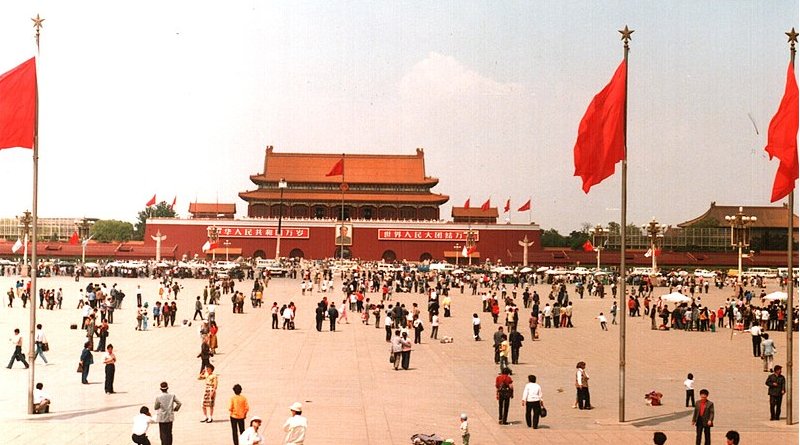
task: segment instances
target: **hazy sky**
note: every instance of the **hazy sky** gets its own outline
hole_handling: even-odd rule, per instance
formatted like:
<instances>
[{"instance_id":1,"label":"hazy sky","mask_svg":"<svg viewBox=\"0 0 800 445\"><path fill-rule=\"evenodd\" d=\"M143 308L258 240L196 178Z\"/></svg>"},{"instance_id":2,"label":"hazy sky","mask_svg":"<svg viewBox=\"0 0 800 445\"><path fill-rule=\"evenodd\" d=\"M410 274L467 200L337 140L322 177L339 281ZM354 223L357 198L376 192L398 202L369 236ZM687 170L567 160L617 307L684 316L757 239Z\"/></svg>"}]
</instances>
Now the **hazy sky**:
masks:
<instances>
[{"instance_id":1,"label":"hazy sky","mask_svg":"<svg viewBox=\"0 0 800 445\"><path fill-rule=\"evenodd\" d=\"M579 177L573 177L573 149L580 120L594 94L607 83L623 56L618 30L627 24L634 31L629 64L628 221L639 225L653 217L673 225L703 213L712 200L720 204L767 205L777 163L765 154L766 130L783 94L788 56L785 31L798 26L798 1L449 1L222 1L0 1L0 73L34 54L32 17L39 13L45 18L39 63L40 103L39 216L91 217L133 220L153 193L170 203L177 194L179 214L186 215L189 202L235 202L241 216L247 212L237 193L254 187L247 177L262 170L264 147L272 144L278 152L414 153L416 146L425 148L427 173L441 179L434 191L451 195L441 214L449 219L451 205L461 205L468 196L476 206L490 196L498 207L510 196L514 210L532 196L534 222L563 231L619 219L620 180L618 172L584 196ZM13 149L0 151L1 216L14 216L31 206L31 151ZM514 214L511 221L528 222L528 214Z\"/></svg>"}]
</instances>

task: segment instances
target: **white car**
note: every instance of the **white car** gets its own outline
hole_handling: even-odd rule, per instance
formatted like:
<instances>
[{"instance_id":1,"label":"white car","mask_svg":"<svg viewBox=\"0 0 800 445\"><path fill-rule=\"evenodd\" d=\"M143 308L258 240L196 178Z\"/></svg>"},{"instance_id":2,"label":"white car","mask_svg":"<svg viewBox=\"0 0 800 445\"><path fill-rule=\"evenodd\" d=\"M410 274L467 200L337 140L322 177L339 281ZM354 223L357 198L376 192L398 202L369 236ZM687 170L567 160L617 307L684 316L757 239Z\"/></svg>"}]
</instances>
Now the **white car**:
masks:
<instances>
[{"instance_id":1,"label":"white car","mask_svg":"<svg viewBox=\"0 0 800 445\"><path fill-rule=\"evenodd\" d=\"M693 272L695 277L706 278L715 278L716 274L713 272L709 271L705 269L697 269Z\"/></svg>"}]
</instances>

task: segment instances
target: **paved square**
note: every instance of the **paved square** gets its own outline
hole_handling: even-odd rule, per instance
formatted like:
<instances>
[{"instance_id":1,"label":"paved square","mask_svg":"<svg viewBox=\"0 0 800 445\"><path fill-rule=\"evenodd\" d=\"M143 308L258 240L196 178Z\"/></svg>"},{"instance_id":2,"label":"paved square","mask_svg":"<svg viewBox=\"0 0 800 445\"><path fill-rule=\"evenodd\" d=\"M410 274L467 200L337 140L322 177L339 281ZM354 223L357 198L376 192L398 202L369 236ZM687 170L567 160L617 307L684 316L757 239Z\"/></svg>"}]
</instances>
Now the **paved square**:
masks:
<instances>
[{"instance_id":1,"label":"paved square","mask_svg":"<svg viewBox=\"0 0 800 445\"><path fill-rule=\"evenodd\" d=\"M4 444L130 444L131 421L141 405L152 406L162 379L185 405L175 417L175 444L231 444L227 407L234 383L241 384L251 407L250 415L261 415L266 443L283 443L282 427L292 402L301 401L309 421L307 444L407 444L413 433L435 433L458 440L459 413L469 413L473 444L574 443L652 443L652 431L666 431L670 443L692 443L691 411L683 407L683 381L688 372L695 374L696 388L708 388L717 411L712 443L723 443L726 430L740 430L744 444L797 444L798 426L768 421L768 400L760 360L751 356L749 335L722 330L713 332L651 331L649 319L629 319L626 424L618 424L618 325L602 331L594 317L610 309L611 300L593 297L575 301L574 329L543 329L539 341L531 342L527 328L519 365L512 365L517 391L511 405L510 426L498 425L493 383L498 370L492 359L491 333L496 329L489 315L480 311L480 297L452 292L453 317L441 319L440 336L453 336L452 345L431 341L428 320L421 345L414 347L410 371L394 371L389 363L383 328L363 325L354 314L333 333L314 330L314 308L322 293L300 295L298 280L279 278L271 280L265 294L265 307L254 310L246 300L244 314L232 314L230 301L224 298L216 316L220 327L218 353L212 360L221 375L213 424L200 424L203 382L196 379L200 364L198 327L151 328L145 332L135 331L135 287L140 284L151 307L157 299L157 280L104 277L91 280L60 277L39 279L39 287L65 290L63 310L38 310L38 321L43 324L52 349L46 354L51 364L36 363L36 381L44 383L53 400L51 414L28 416L25 409L28 374L19 364L2 372L5 390L0 393L0 428ZM117 284L126 294L122 309L116 312L108 341L114 344L118 359L114 395L104 394L101 353L96 354L87 385L81 385L75 370L82 347L82 331L70 330L69 325L80 321L76 292L90 281ZM520 398L527 374L537 374L549 413L538 430L526 429ZM577 361L585 360L591 379L592 412L571 409L574 399L573 372ZM17 299L13 308L0 308L0 333L10 337L15 326L23 331L27 351L28 313ZM270 302L298 304L296 331L270 329ZM205 280L185 279L178 301L178 322L192 317L194 297L201 294ZM481 315L484 341L472 341L471 316L474 311ZM664 406L646 407L643 396L653 389L664 393ZM726 288L703 297L704 302L716 308L731 291ZM771 333L779 350L775 363L782 364L785 357L785 333ZM394 301L425 304L424 295L395 293ZM147 433L154 445L159 443L157 425ZM0 286L12 287L17 277L2 277ZM251 280L235 284L249 296ZM327 294L329 301L341 301L341 291ZM549 287L540 285L536 287L545 302ZM656 288L656 295L666 293L665 288ZM6 355L11 356L12 348L7 342ZM380 293L366 296L379 301Z\"/></svg>"}]
</instances>

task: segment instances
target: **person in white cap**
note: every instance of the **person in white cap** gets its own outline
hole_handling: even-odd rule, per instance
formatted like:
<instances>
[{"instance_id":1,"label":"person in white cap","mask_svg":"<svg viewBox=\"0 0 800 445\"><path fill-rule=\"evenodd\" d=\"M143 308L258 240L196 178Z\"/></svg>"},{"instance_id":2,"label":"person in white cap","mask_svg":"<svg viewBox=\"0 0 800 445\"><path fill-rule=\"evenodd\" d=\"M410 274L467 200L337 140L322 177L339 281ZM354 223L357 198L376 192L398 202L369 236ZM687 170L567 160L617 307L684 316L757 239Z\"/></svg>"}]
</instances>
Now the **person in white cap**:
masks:
<instances>
[{"instance_id":1,"label":"person in white cap","mask_svg":"<svg viewBox=\"0 0 800 445\"><path fill-rule=\"evenodd\" d=\"M304 439L307 428L307 419L302 416L302 405L298 402L294 402L289 408L292 414L291 418L288 418L284 425L284 430L286 433L284 444L291 445L304 445Z\"/></svg>"},{"instance_id":2,"label":"person in white cap","mask_svg":"<svg viewBox=\"0 0 800 445\"><path fill-rule=\"evenodd\" d=\"M264 437L258 433L258 431L262 423L262 419L258 416L255 416L251 418L249 425L251 425L243 432L239 438L239 445L263 445L264 441Z\"/></svg>"}]
</instances>

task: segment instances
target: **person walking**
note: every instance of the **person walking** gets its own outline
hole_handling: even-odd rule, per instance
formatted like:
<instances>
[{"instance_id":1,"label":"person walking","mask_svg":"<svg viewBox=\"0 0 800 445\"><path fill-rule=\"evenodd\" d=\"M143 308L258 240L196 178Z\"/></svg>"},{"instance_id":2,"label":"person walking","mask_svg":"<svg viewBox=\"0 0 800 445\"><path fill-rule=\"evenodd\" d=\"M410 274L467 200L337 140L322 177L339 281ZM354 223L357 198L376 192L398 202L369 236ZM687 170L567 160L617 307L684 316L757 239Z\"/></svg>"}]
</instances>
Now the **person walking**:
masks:
<instances>
[{"instance_id":1,"label":"person walking","mask_svg":"<svg viewBox=\"0 0 800 445\"><path fill-rule=\"evenodd\" d=\"M81 380L82 384L88 384L88 377L90 366L94 363L93 358L91 346L91 341L87 341L84 345L84 348L80 356L81 372Z\"/></svg>"},{"instance_id":2,"label":"person walking","mask_svg":"<svg viewBox=\"0 0 800 445\"><path fill-rule=\"evenodd\" d=\"M468 421L468 417L466 413L462 413L460 416L461 423L460 426L460 430L462 438L462 445L469 445L470 434L469 429Z\"/></svg>"},{"instance_id":3,"label":"person walking","mask_svg":"<svg viewBox=\"0 0 800 445\"><path fill-rule=\"evenodd\" d=\"M695 404L694 383L694 377L692 373L689 373L686 380L684 381L684 385L686 393L685 402L685 407L689 407L691 401L691 406L695 408L696 402Z\"/></svg>"},{"instance_id":4,"label":"person walking","mask_svg":"<svg viewBox=\"0 0 800 445\"><path fill-rule=\"evenodd\" d=\"M109 344L106 349L107 349L104 357L103 362L105 366L105 394L113 394L114 392L113 386L114 382L115 374L115 369L116 357L113 349L114 349L112 344Z\"/></svg>"},{"instance_id":5,"label":"person walking","mask_svg":"<svg viewBox=\"0 0 800 445\"><path fill-rule=\"evenodd\" d=\"M434 340L438 339L439 320L438 311L434 311L432 314L431 321L431 334L430 338L434 339Z\"/></svg>"},{"instance_id":6,"label":"person walking","mask_svg":"<svg viewBox=\"0 0 800 445\"><path fill-rule=\"evenodd\" d=\"M202 405L202 410L205 418L200 423L213 423L213 414L218 383L218 375L214 374L215 367L211 364L206 365L205 378L205 386Z\"/></svg>"},{"instance_id":7,"label":"person walking","mask_svg":"<svg viewBox=\"0 0 800 445\"><path fill-rule=\"evenodd\" d=\"M410 366L410 356L412 348L412 343L408 336L406 331L402 331L400 340L401 344L401 354L402 356L401 365L404 370L408 370Z\"/></svg>"},{"instance_id":8,"label":"person walking","mask_svg":"<svg viewBox=\"0 0 800 445\"><path fill-rule=\"evenodd\" d=\"M29 364L28 364L22 351L23 338L20 334L20 331L17 327L14 331L14 336L9 340L14 346L14 351L8 364L7 369L11 369L13 365L14 361L21 361L26 369L29 368Z\"/></svg>"},{"instance_id":9,"label":"person walking","mask_svg":"<svg viewBox=\"0 0 800 445\"><path fill-rule=\"evenodd\" d=\"M291 415L285 423L283 428L286 433L284 444L289 445L303 445L308 425L307 419L302 416L302 406L300 402L295 402L289 407Z\"/></svg>"},{"instance_id":10,"label":"person walking","mask_svg":"<svg viewBox=\"0 0 800 445\"><path fill-rule=\"evenodd\" d=\"M201 344L201 350L197 357L201 359L201 366L199 374L198 379L204 379L203 372L210 364L211 349L209 343L209 338L207 334L203 336Z\"/></svg>"},{"instance_id":11,"label":"person walking","mask_svg":"<svg viewBox=\"0 0 800 445\"><path fill-rule=\"evenodd\" d=\"M542 387L537 383L537 377L534 375L528 375L528 382L524 388L522 398L522 406L524 406L526 411L525 417L527 426L530 428L537 429L543 406L542 391Z\"/></svg>"},{"instance_id":12,"label":"person walking","mask_svg":"<svg viewBox=\"0 0 800 445\"><path fill-rule=\"evenodd\" d=\"M768 387L768 391L770 408L770 420L780 421L782 400L785 390L786 381L784 376L782 376L782 366L776 364L773 369L773 373L768 376L765 383Z\"/></svg>"},{"instance_id":13,"label":"person walking","mask_svg":"<svg viewBox=\"0 0 800 445\"><path fill-rule=\"evenodd\" d=\"M523 345L524 337L517 329L511 331L509 335L509 342L511 350L511 360L512 364L519 364L519 360L520 350Z\"/></svg>"},{"instance_id":14,"label":"person walking","mask_svg":"<svg viewBox=\"0 0 800 445\"><path fill-rule=\"evenodd\" d=\"M35 334L35 353L32 361L35 361L38 356L41 356L46 365L48 362L44 354L44 349L49 349L48 342L45 335L43 331L42 324L37 324Z\"/></svg>"},{"instance_id":15,"label":"person walking","mask_svg":"<svg viewBox=\"0 0 800 445\"><path fill-rule=\"evenodd\" d=\"M159 430L161 445L172 445L173 441L173 435L172 430L174 419L174 413L179 411L182 404L175 395L169 393L168 383L164 381L160 385L161 394L156 397L154 408L156 411L156 420L159 425Z\"/></svg>"},{"instance_id":16,"label":"person walking","mask_svg":"<svg viewBox=\"0 0 800 445\"><path fill-rule=\"evenodd\" d=\"M203 304L200 299L202 297L198 296L196 298L195 307L195 311L193 316L193 320L197 320L196 319L199 314L201 320L204 320L202 312L203 306Z\"/></svg>"},{"instance_id":17,"label":"person walking","mask_svg":"<svg viewBox=\"0 0 800 445\"><path fill-rule=\"evenodd\" d=\"M586 372L585 368L586 366L585 362L581 361L576 366L576 389L578 404L578 409L584 410L589 410L593 409L590 402L590 396L588 383L589 377Z\"/></svg>"},{"instance_id":18,"label":"person walking","mask_svg":"<svg viewBox=\"0 0 800 445\"><path fill-rule=\"evenodd\" d=\"M475 341L479 341L481 340L480 335L481 325L481 321L477 313L474 313L472 318L473 336Z\"/></svg>"},{"instance_id":19,"label":"person walking","mask_svg":"<svg viewBox=\"0 0 800 445\"><path fill-rule=\"evenodd\" d=\"M769 333L765 333L762 335L763 339L761 343L761 357L763 361L763 372L771 372L773 361L774 355L776 351L775 345L773 340L769 338Z\"/></svg>"},{"instance_id":20,"label":"person walking","mask_svg":"<svg viewBox=\"0 0 800 445\"><path fill-rule=\"evenodd\" d=\"M495 364L500 364L500 348L501 344L505 339L506 337L503 326L499 326L497 330L493 335L494 359Z\"/></svg>"},{"instance_id":21,"label":"person walking","mask_svg":"<svg viewBox=\"0 0 800 445\"><path fill-rule=\"evenodd\" d=\"M752 353L754 357L761 357L761 353L762 331L761 327L758 323L754 323L750 328L749 331L751 335L752 345Z\"/></svg>"},{"instance_id":22,"label":"person walking","mask_svg":"<svg viewBox=\"0 0 800 445\"><path fill-rule=\"evenodd\" d=\"M107 338L109 334L109 324L107 320L103 320L100 326L96 330L99 340L97 348L94 352L103 352L106 350L106 346Z\"/></svg>"},{"instance_id":23,"label":"person walking","mask_svg":"<svg viewBox=\"0 0 800 445\"><path fill-rule=\"evenodd\" d=\"M504 333L502 336L502 340L499 347L499 355L500 359L499 363L501 371L508 368L509 361L508 360L510 353L510 345L506 335Z\"/></svg>"},{"instance_id":24,"label":"person walking","mask_svg":"<svg viewBox=\"0 0 800 445\"><path fill-rule=\"evenodd\" d=\"M155 422L151 415L149 410L145 405L140 408L139 414L133 418L132 434L131 438L134 443L138 445L151 445L151 443L147 436L147 432L150 424Z\"/></svg>"},{"instance_id":25,"label":"person walking","mask_svg":"<svg viewBox=\"0 0 800 445\"><path fill-rule=\"evenodd\" d=\"M708 399L709 391L706 389L701 389L699 393L700 399L697 403L693 412L692 421L692 425L696 427L696 445L700 445L702 435L705 439L705 445L710 445L710 429L713 425L714 418L715 414L714 409L714 404Z\"/></svg>"},{"instance_id":26,"label":"person walking","mask_svg":"<svg viewBox=\"0 0 800 445\"><path fill-rule=\"evenodd\" d=\"M424 329L422 319L418 315L414 315L412 324L414 331L414 344L421 344L421 335Z\"/></svg>"},{"instance_id":27,"label":"person walking","mask_svg":"<svg viewBox=\"0 0 800 445\"><path fill-rule=\"evenodd\" d=\"M402 343L400 333L400 329L394 331L394 335L390 340L390 353L393 359L393 366L396 371L400 368L402 357Z\"/></svg>"},{"instance_id":28,"label":"person walking","mask_svg":"<svg viewBox=\"0 0 800 445\"><path fill-rule=\"evenodd\" d=\"M233 387L234 396L231 397L229 404L230 421L231 425L232 435L234 445L239 445L239 436L245 432L244 422L249 410L249 407L247 399L241 395L242 391L241 385L237 383ZM250 425L252 428L253 424L253 420L251 420Z\"/></svg>"},{"instance_id":29,"label":"person walking","mask_svg":"<svg viewBox=\"0 0 800 445\"><path fill-rule=\"evenodd\" d=\"M510 401L513 397L513 381L510 376L511 372L509 368L503 368L500 374L496 378L495 384L496 392L496 397L498 401L498 423L502 425L508 425L507 419Z\"/></svg>"},{"instance_id":30,"label":"person walking","mask_svg":"<svg viewBox=\"0 0 800 445\"><path fill-rule=\"evenodd\" d=\"M328 316L330 325L330 331L333 332L336 330L336 324L339 313L337 309L336 308L335 303L331 303L327 312L328 312Z\"/></svg>"}]
</instances>

